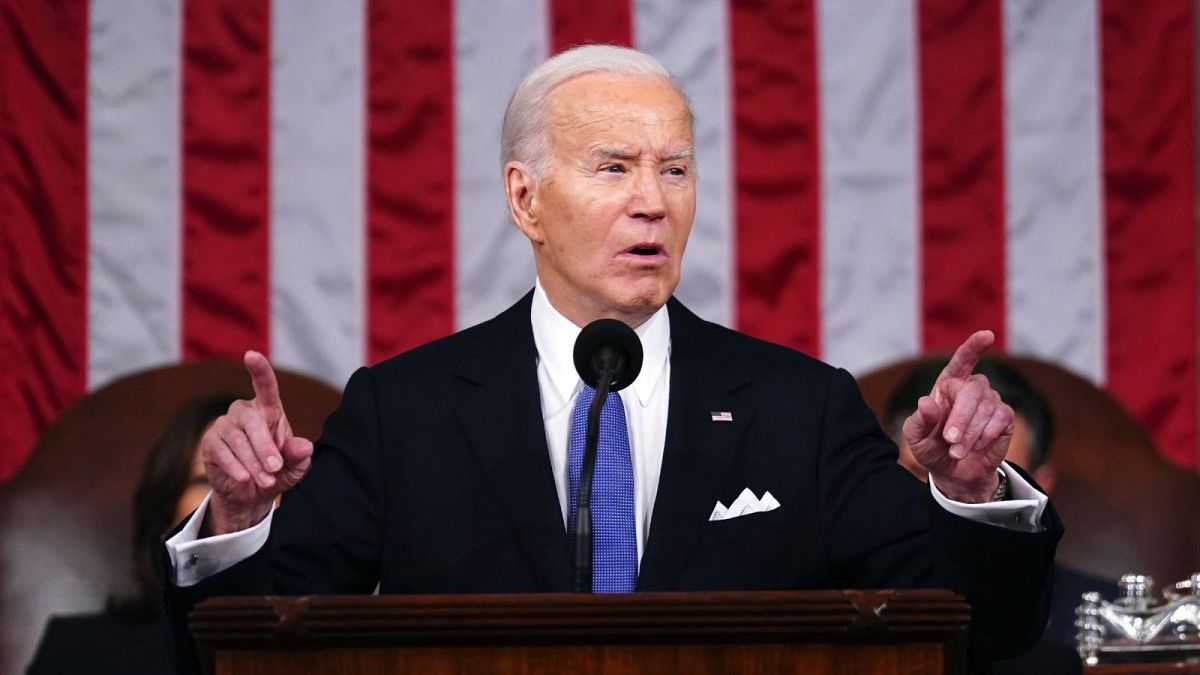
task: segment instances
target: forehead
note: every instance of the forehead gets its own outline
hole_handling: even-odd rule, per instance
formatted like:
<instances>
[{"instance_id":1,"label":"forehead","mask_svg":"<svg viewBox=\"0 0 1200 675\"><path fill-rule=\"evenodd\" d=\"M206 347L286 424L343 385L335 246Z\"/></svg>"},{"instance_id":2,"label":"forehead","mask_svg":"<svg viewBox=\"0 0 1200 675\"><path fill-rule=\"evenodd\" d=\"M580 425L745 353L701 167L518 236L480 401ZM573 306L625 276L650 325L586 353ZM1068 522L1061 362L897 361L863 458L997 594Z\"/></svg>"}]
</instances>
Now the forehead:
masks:
<instances>
[{"instance_id":1,"label":"forehead","mask_svg":"<svg viewBox=\"0 0 1200 675\"><path fill-rule=\"evenodd\" d=\"M602 73L581 76L564 82L553 90L547 100L548 118L552 139L573 145L581 143L588 146L602 143L639 144L648 143L656 148L672 151L688 149L692 144L691 121L686 99L667 79Z\"/></svg>"}]
</instances>

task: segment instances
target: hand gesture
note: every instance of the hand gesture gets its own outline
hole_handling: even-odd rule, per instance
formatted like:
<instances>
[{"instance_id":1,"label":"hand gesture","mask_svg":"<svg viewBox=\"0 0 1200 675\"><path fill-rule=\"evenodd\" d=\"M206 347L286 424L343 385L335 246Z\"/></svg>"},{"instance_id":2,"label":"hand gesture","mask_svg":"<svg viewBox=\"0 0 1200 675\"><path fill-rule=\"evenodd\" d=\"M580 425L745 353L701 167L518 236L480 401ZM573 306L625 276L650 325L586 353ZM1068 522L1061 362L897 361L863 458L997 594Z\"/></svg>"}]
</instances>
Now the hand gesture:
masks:
<instances>
[{"instance_id":1,"label":"hand gesture","mask_svg":"<svg viewBox=\"0 0 1200 675\"><path fill-rule=\"evenodd\" d=\"M917 461L929 471L937 487L950 499L970 503L988 502L998 486L997 469L1005 456L1014 430L1014 412L990 386L986 377L972 373L980 358L995 341L994 333L985 330L974 333L957 350L937 379L930 394L918 400L917 410L904 422L902 432Z\"/></svg>"},{"instance_id":2,"label":"hand gesture","mask_svg":"<svg viewBox=\"0 0 1200 675\"><path fill-rule=\"evenodd\" d=\"M213 491L202 532L206 536L242 530L260 522L269 512L276 497L300 482L311 464L312 442L293 434L282 405L275 373L266 358L258 352L246 351L243 360L251 379L255 395L252 400L238 400L231 405L227 413L213 422L201 438L201 449L208 479Z\"/></svg>"}]
</instances>

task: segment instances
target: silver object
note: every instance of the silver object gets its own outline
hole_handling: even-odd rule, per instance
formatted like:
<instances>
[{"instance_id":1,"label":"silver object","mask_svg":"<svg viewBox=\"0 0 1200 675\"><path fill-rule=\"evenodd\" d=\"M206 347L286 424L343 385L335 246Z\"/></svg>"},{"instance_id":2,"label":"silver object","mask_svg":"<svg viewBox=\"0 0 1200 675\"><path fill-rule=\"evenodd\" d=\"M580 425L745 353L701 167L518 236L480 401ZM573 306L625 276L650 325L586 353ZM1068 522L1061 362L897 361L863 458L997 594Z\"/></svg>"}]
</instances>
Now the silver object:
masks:
<instances>
[{"instance_id":1,"label":"silver object","mask_svg":"<svg viewBox=\"0 0 1200 675\"><path fill-rule=\"evenodd\" d=\"M1082 594L1082 604L1076 609L1077 645L1079 654L1087 665L1096 665L1102 663L1183 661L1200 662L1200 572L1163 590L1163 601L1157 602L1153 594L1154 580L1149 576L1137 574L1123 574L1118 583L1119 598L1114 602L1104 601L1096 591Z\"/></svg>"}]
</instances>

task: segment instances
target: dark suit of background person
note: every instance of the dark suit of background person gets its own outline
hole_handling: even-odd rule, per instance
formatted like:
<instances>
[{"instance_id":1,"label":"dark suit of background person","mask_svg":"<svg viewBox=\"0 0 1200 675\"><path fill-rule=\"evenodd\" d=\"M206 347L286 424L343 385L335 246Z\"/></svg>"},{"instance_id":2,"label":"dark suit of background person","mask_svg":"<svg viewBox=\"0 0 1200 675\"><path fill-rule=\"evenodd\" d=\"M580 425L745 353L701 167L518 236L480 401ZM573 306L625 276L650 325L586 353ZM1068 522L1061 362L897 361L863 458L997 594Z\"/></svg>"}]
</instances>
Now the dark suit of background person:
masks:
<instances>
[{"instance_id":1,"label":"dark suit of background person","mask_svg":"<svg viewBox=\"0 0 1200 675\"><path fill-rule=\"evenodd\" d=\"M128 675L168 673L170 659L158 571L162 536L181 517L195 509L209 489L203 466L199 462L198 442L208 425L227 410L236 397L224 393L192 399L175 412L145 458L133 498L132 557L133 589L129 594L110 596L102 613L54 617L48 622L26 675L64 675L74 673Z\"/></svg>"},{"instance_id":2,"label":"dark suit of background person","mask_svg":"<svg viewBox=\"0 0 1200 675\"><path fill-rule=\"evenodd\" d=\"M1021 533L956 517L934 504L928 489L896 464L896 448L880 429L849 374L792 351L702 321L674 299L668 305L671 330L670 402L662 472L636 589L656 591L886 587L949 587L967 595L973 607L974 646L987 656L1022 650L1035 643L1044 621L1050 565L1061 528L1051 506L1044 511L1041 533ZM169 587L169 606L178 621L200 597L228 594L370 593L378 582L381 593L569 592L570 550L550 465L540 407L529 294L497 318L353 374L339 409L328 418L307 477L286 495L272 522L268 544L252 557L190 588ZM724 521L708 522L716 501L728 504L745 488L775 496L781 508ZM711 411L731 411L733 422L713 422Z\"/></svg>"}]
</instances>

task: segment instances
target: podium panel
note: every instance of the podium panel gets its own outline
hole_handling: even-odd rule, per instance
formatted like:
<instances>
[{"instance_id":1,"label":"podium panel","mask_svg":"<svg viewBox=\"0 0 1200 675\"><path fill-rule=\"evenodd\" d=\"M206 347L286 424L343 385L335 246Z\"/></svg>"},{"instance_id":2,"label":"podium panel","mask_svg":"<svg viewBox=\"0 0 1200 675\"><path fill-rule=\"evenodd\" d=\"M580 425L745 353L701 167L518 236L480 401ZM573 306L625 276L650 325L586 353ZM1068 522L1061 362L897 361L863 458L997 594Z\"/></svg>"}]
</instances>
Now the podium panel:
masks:
<instances>
[{"instance_id":1,"label":"podium panel","mask_svg":"<svg viewBox=\"0 0 1200 675\"><path fill-rule=\"evenodd\" d=\"M353 596L211 598L196 606L188 620L206 668L214 674L267 675L278 673L502 673L645 673L649 675L749 673L917 673L956 674L964 672L968 606L958 595L938 590L793 592L645 593L611 596L566 594L524 595Z\"/></svg>"}]
</instances>

